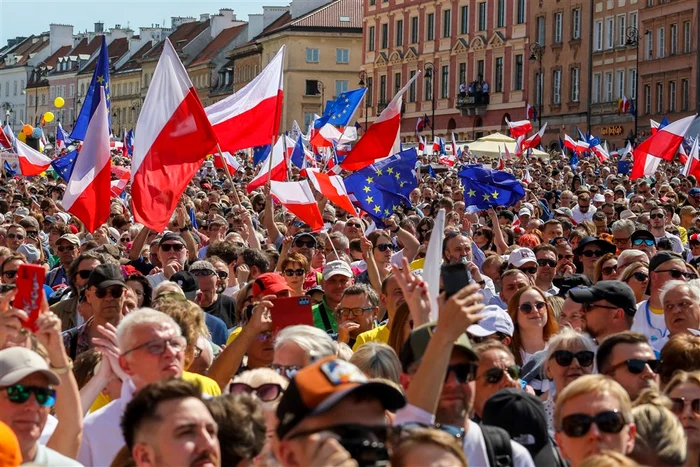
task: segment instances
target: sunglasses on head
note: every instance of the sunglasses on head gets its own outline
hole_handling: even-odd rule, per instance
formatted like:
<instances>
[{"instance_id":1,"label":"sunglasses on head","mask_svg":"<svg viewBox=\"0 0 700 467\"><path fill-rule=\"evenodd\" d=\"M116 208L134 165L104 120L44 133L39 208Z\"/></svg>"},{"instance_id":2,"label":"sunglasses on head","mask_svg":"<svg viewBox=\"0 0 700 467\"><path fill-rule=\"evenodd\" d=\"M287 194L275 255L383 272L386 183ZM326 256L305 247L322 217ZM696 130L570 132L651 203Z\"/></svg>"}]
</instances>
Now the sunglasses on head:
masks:
<instances>
[{"instance_id":1,"label":"sunglasses on head","mask_svg":"<svg viewBox=\"0 0 700 467\"><path fill-rule=\"evenodd\" d=\"M528 314L532 312L535 308L538 312L546 308L546 304L544 301L540 301L533 304L534 303L525 303L521 305L520 304L519 310L524 314Z\"/></svg>"},{"instance_id":2,"label":"sunglasses on head","mask_svg":"<svg viewBox=\"0 0 700 467\"><path fill-rule=\"evenodd\" d=\"M604 411L592 416L581 413L569 415L562 419L560 432L561 430L568 436L574 438L584 437L588 432L594 422L599 430L604 433L613 434L619 433L627 423L622 413L616 410L612 411Z\"/></svg>"},{"instance_id":3,"label":"sunglasses on head","mask_svg":"<svg viewBox=\"0 0 700 467\"><path fill-rule=\"evenodd\" d=\"M184 246L180 243L172 243L170 244L164 244L160 245L160 249L165 252L169 252L172 248L175 252L179 252L183 250Z\"/></svg>"},{"instance_id":4,"label":"sunglasses on head","mask_svg":"<svg viewBox=\"0 0 700 467\"><path fill-rule=\"evenodd\" d=\"M457 380L461 384L473 381L475 380L477 368L477 365L473 363L459 363L461 364L448 365L445 377L446 382L450 374L450 373L454 373Z\"/></svg>"},{"instance_id":5,"label":"sunglasses on head","mask_svg":"<svg viewBox=\"0 0 700 467\"><path fill-rule=\"evenodd\" d=\"M538 259L537 262L540 267L556 267L557 263L556 261L549 259L543 258L545 259Z\"/></svg>"},{"instance_id":6,"label":"sunglasses on head","mask_svg":"<svg viewBox=\"0 0 700 467\"><path fill-rule=\"evenodd\" d=\"M687 280L689 275L689 273L685 272L675 269L670 269L666 270L659 270L655 272L659 273L668 272L674 280L675 279L680 279L682 278Z\"/></svg>"},{"instance_id":7,"label":"sunglasses on head","mask_svg":"<svg viewBox=\"0 0 700 467\"><path fill-rule=\"evenodd\" d=\"M287 378L287 379L291 380L302 367L295 365L281 365L272 363L270 366L271 369L280 375Z\"/></svg>"},{"instance_id":8,"label":"sunglasses on head","mask_svg":"<svg viewBox=\"0 0 700 467\"><path fill-rule=\"evenodd\" d=\"M297 248L301 248L305 247L310 248L315 248L317 243L313 240L305 240L299 239L295 241L295 245Z\"/></svg>"},{"instance_id":9,"label":"sunglasses on head","mask_svg":"<svg viewBox=\"0 0 700 467\"><path fill-rule=\"evenodd\" d=\"M634 246L640 246L644 244L648 246L655 246L655 240L651 239L636 239L632 242Z\"/></svg>"},{"instance_id":10,"label":"sunglasses on head","mask_svg":"<svg viewBox=\"0 0 700 467\"><path fill-rule=\"evenodd\" d=\"M190 272L193 276L198 277L207 277L216 275L218 274L214 271L209 269L197 269L193 270L190 270Z\"/></svg>"},{"instance_id":11,"label":"sunglasses on head","mask_svg":"<svg viewBox=\"0 0 700 467\"><path fill-rule=\"evenodd\" d=\"M255 394L262 402L270 402L276 400L284 391L281 385L271 383L263 384L257 387L253 387L245 383L232 383L229 387L229 392L232 394Z\"/></svg>"},{"instance_id":12,"label":"sunglasses on head","mask_svg":"<svg viewBox=\"0 0 700 467\"><path fill-rule=\"evenodd\" d=\"M11 233L6 236L10 239L12 239L22 240L26 237L24 235Z\"/></svg>"},{"instance_id":13,"label":"sunglasses on head","mask_svg":"<svg viewBox=\"0 0 700 467\"><path fill-rule=\"evenodd\" d=\"M115 299L119 298L123 295L125 291L125 287L116 286L112 286L114 287L109 287L105 289L96 288L95 293L96 297L101 299L106 297L108 294Z\"/></svg>"},{"instance_id":14,"label":"sunglasses on head","mask_svg":"<svg viewBox=\"0 0 700 467\"><path fill-rule=\"evenodd\" d=\"M601 250L586 250L581 253L582 256L589 257L596 257L596 258L600 257L605 253Z\"/></svg>"},{"instance_id":15,"label":"sunglasses on head","mask_svg":"<svg viewBox=\"0 0 700 467\"><path fill-rule=\"evenodd\" d=\"M506 373L513 380L518 380L520 377L520 367L517 365L512 365L504 369L502 368L492 368L484 372L485 373L479 377L485 377L487 384L496 384L500 382Z\"/></svg>"},{"instance_id":16,"label":"sunglasses on head","mask_svg":"<svg viewBox=\"0 0 700 467\"><path fill-rule=\"evenodd\" d=\"M393 251L395 250L395 246L392 244L381 244L376 246L376 247L380 252L384 252L388 250Z\"/></svg>"},{"instance_id":17,"label":"sunglasses on head","mask_svg":"<svg viewBox=\"0 0 700 467\"><path fill-rule=\"evenodd\" d=\"M575 353L567 350L558 350L553 353L552 357L561 367L569 367L575 358L581 367L588 367L592 365L594 360L594 352L590 351L580 351Z\"/></svg>"},{"instance_id":18,"label":"sunglasses on head","mask_svg":"<svg viewBox=\"0 0 700 467\"><path fill-rule=\"evenodd\" d=\"M8 394L8 399L15 404L22 404L28 401L32 393L34 394L38 404L43 407L52 407L56 401L56 391L51 386L45 387L21 385L22 384L17 384L4 388Z\"/></svg>"},{"instance_id":19,"label":"sunglasses on head","mask_svg":"<svg viewBox=\"0 0 700 467\"><path fill-rule=\"evenodd\" d=\"M286 269L285 268L284 273L287 277L291 277L295 275L299 277L301 277L305 275L305 273L304 269L299 268L301 269Z\"/></svg>"},{"instance_id":20,"label":"sunglasses on head","mask_svg":"<svg viewBox=\"0 0 700 467\"><path fill-rule=\"evenodd\" d=\"M682 414L686 406L690 406L691 410L695 415L700 414L700 398L691 399L689 400L685 398L681 397L674 397L670 399L672 403L671 407L671 411L677 415Z\"/></svg>"},{"instance_id":21,"label":"sunglasses on head","mask_svg":"<svg viewBox=\"0 0 700 467\"><path fill-rule=\"evenodd\" d=\"M629 359L615 365L610 368L609 372L612 372L618 368L622 366L626 366L627 370L632 374L638 375L642 373L647 365L648 365L653 373L657 373L660 371L661 361L657 359L646 360L638 359Z\"/></svg>"}]
</instances>

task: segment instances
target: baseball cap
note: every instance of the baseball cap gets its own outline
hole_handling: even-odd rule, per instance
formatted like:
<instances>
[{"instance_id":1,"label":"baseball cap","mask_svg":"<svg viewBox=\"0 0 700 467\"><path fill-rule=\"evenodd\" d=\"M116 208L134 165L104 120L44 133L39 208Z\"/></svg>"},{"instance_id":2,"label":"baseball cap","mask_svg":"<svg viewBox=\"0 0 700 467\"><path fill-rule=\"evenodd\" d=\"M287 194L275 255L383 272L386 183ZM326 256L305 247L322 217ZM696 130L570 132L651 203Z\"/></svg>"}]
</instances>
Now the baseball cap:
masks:
<instances>
[{"instance_id":1,"label":"baseball cap","mask_svg":"<svg viewBox=\"0 0 700 467\"><path fill-rule=\"evenodd\" d=\"M253 282L252 291L253 297L257 297L261 295L274 295L285 290L291 290L284 277L277 273L263 273Z\"/></svg>"},{"instance_id":2,"label":"baseball cap","mask_svg":"<svg viewBox=\"0 0 700 467\"><path fill-rule=\"evenodd\" d=\"M29 216L30 212L29 209L23 206L20 207L19 207L14 211L14 215L20 217L24 217Z\"/></svg>"},{"instance_id":3,"label":"baseball cap","mask_svg":"<svg viewBox=\"0 0 700 467\"><path fill-rule=\"evenodd\" d=\"M696 188L692 188L688 191L688 195L693 197L698 196L700 196L700 188L694 187Z\"/></svg>"},{"instance_id":4,"label":"baseball cap","mask_svg":"<svg viewBox=\"0 0 700 467\"><path fill-rule=\"evenodd\" d=\"M531 213L529 209L525 208L521 208L518 213L518 216L531 216Z\"/></svg>"},{"instance_id":5,"label":"baseball cap","mask_svg":"<svg viewBox=\"0 0 700 467\"><path fill-rule=\"evenodd\" d=\"M120 267L114 264L101 264L96 267L89 276L87 287L94 286L98 288L106 288L113 285L119 285L126 288L125 282Z\"/></svg>"},{"instance_id":6,"label":"baseball cap","mask_svg":"<svg viewBox=\"0 0 700 467\"><path fill-rule=\"evenodd\" d=\"M553 211L555 214L568 217L571 218L573 214L570 208L565 207L561 207Z\"/></svg>"},{"instance_id":7,"label":"baseball cap","mask_svg":"<svg viewBox=\"0 0 700 467\"><path fill-rule=\"evenodd\" d=\"M168 241L176 241L182 244L182 245L186 245L184 239L177 233L171 231L167 231L169 232L164 233L159 242L159 246Z\"/></svg>"},{"instance_id":8,"label":"baseball cap","mask_svg":"<svg viewBox=\"0 0 700 467\"><path fill-rule=\"evenodd\" d=\"M17 248L17 252L25 256L28 263L32 264L36 264L41 257L40 253L38 249L35 245L31 244L25 244L27 243L21 245Z\"/></svg>"},{"instance_id":9,"label":"baseball cap","mask_svg":"<svg viewBox=\"0 0 700 467\"><path fill-rule=\"evenodd\" d=\"M632 242L633 242L637 239L650 239L654 241L655 244L656 242L655 238L653 234L647 230L642 229L640 230L636 230L630 237Z\"/></svg>"},{"instance_id":10,"label":"baseball cap","mask_svg":"<svg viewBox=\"0 0 700 467\"><path fill-rule=\"evenodd\" d=\"M562 297L566 297L567 293L572 289L579 287L589 287L592 285L592 281L586 276L582 274L574 274L563 277L558 283L559 291L557 295Z\"/></svg>"},{"instance_id":11,"label":"baseball cap","mask_svg":"<svg viewBox=\"0 0 700 467\"><path fill-rule=\"evenodd\" d=\"M509 256L508 260L508 264L519 268L523 266L528 263L538 262L534 253L531 249L527 248L519 248L512 251Z\"/></svg>"},{"instance_id":12,"label":"baseball cap","mask_svg":"<svg viewBox=\"0 0 700 467\"><path fill-rule=\"evenodd\" d=\"M322 276L324 281L329 279L334 276L339 274L345 276L349 278L353 277L352 271L349 265L345 261L341 260L334 260L336 261L331 261L326 264L323 270Z\"/></svg>"},{"instance_id":13,"label":"baseball cap","mask_svg":"<svg viewBox=\"0 0 700 467\"><path fill-rule=\"evenodd\" d=\"M44 218L44 222L51 224L53 224L57 222L57 221L56 217L52 216L45 216Z\"/></svg>"},{"instance_id":14,"label":"baseball cap","mask_svg":"<svg viewBox=\"0 0 700 467\"><path fill-rule=\"evenodd\" d=\"M191 272L187 271L179 271L172 275L169 280L179 285L188 300L194 300L199 289L198 283L196 278Z\"/></svg>"},{"instance_id":15,"label":"baseball cap","mask_svg":"<svg viewBox=\"0 0 700 467\"><path fill-rule=\"evenodd\" d=\"M635 295L631 288L625 282L611 280L609 281L600 281L591 287L586 288L580 287L569 290L569 296L574 302L584 304L599 300L605 300L624 310L626 315L634 316L636 312L636 300Z\"/></svg>"},{"instance_id":16,"label":"baseball cap","mask_svg":"<svg viewBox=\"0 0 700 467\"><path fill-rule=\"evenodd\" d=\"M209 168L213 168L214 166L213 162L209 160L208 160L204 162L203 166Z\"/></svg>"},{"instance_id":17,"label":"baseball cap","mask_svg":"<svg viewBox=\"0 0 700 467\"><path fill-rule=\"evenodd\" d=\"M59 220L64 223L67 224L69 223L71 218L69 217L71 216L66 213L60 212L57 212L56 215Z\"/></svg>"},{"instance_id":18,"label":"baseball cap","mask_svg":"<svg viewBox=\"0 0 700 467\"><path fill-rule=\"evenodd\" d=\"M399 357L402 367L404 373L408 373L408 370L412 364L419 362L422 358L434 332L437 322L431 322L413 329L401 350ZM474 351L469 339L465 333L461 333L459 338L454 343L454 348L458 348L466 352L471 359L477 361L478 357Z\"/></svg>"},{"instance_id":19,"label":"baseball cap","mask_svg":"<svg viewBox=\"0 0 700 467\"><path fill-rule=\"evenodd\" d=\"M615 253L616 249L615 245L607 241L593 237L584 237L579 243L577 248L572 252L575 254L580 255L585 247L585 246L589 245L594 244L598 246L606 253Z\"/></svg>"},{"instance_id":20,"label":"baseball cap","mask_svg":"<svg viewBox=\"0 0 700 467\"><path fill-rule=\"evenodd\" d=\"M666 251L662 251L657 253L654 257L651 258L649 265L649 271L651 272L656 270L660 266L664 263L675 259L684 260L678 253Z\"/></svg>"},{"instance_id":21,"label":"baseball cap","mask_svg":"<svg viewBox=\"0 0 700 467\"><path fill-rule=\"evenodd\" d=\"M296 426L305 418L321 414L331 409L347 397L352 395L361 394L379 399L385 410L395 411L405 405L405 398L399 390L388 384L378 381L369 381L366 375L359 370L355 365L331 355L298 371L291 380L281 399L277 408L277 416L279 423L276 430L279 439L283 439Z\"/></svg>"},{"instance_id":22,"label":"baseball cap","mask_svg":"<svg viewBox=\"0 0 700 467\"><path fill-rule=\"evenodd\" d=\"M211 262L203 260L199 260L201 261L196 261L192 263L189 269L191 271L203 270L207 270L211 271L216 274L217 273L216 269Z\"/></svg>"},{"instance_id":23,"label":"baseball cap","mask_svg":"<svg viewBox=\"0 0 700 467\"><path fill-rule=\"evenodd\" d=\"M64 240L67 241L75 246L80 246L80 240L78 236L74 234L63 234L56 242L56 244Z\"/></svg>"},{"instance_id":24,"label":"baseball cap","mask_svg":"<svg viewBox=\"0 0 700 467\"><path fill-rule=\"evenodd\" d=\"M16 384L24 378L32 374L37 373L41 374L47 378L50 384L55 385L60 385L60 380L56 374L50 370L47 361L37 353L29 349L21 347L11 347L0 351L0 387L10 386Z\"/></svg>"},{"instance_id":25,"label":"baseball cap","mask_svg":"<svg viewBox=\"0 0 700 467\"><path fill-rule=\"evenodd\" d=\"M700 234L696 233L694 233L688 237L689 241L694 243L696 242L700 242Z\"/></svg>"},{"instance_id":26,"label":"baseball cap","mask_svg":"<svg viewBox=\"0 0 700 467\"><path fill-rule=\"evenodd\" d=\"M558 465L556 454L548 433L547 421L542 402L535 396L520 389L508 388L497 392L486 401L482 415L482 423L504 429L510 436L512 440L517 442L526 448L530 453L535 465Z\"/></svg>"},{"instance_id":27,"label":"baseball cap","mask_svg":"<svg viewBox=\"0 0 700 467\"><path fill-rule=\"evenodd\" d=\"M298 234L294 237L293 241L296 242L296 240L303 238L307 238L314 241L314 245L315 244L317 243L316 239L311 233L307 232L303 232Z\"/></svg>"},{"instance_id":28,"label":"baseball cap","mask_svg":"<svg viewBox=\"0 0 700 467\"><path fill-rule=\"evenodd\" d=\"M512 338L514 331L514 326L512 320L507 312L497 305L488 305L480 312L485 317L477 323L471 325L467 328L467 332L473 336L484 337L500 332Z\"/></svg>"},{"instance_id":29,"label":"baseball cap","mask_svg":"<svg viewBox=\"0 0 700 467\"><path fill-rule=\"evenodd\" d=\"M598 193L594 195L592 201L595 202L599 202L604 203L605 201L605 197L603 194L599 193Z\"/></svg>"},{"instance_id":30,"label":"baseball cap","mask_svg":"<svg viewBox=\"0 0 700 467\"><path fill-rule=\"evenodd\" d=\"M13 430L8 427L5 423L0 422L0 466L7 467L14 467L22 464L22 456L19 442Z\"/></svg>"},{"instance_id":31,"label":"baseball cap","mask_svg":"<svg viewBox=\"0 0 700 467\"><path fill-rule=\"evenodd\" d=\"M632 211L628 209L621 211L619 218L620 216L620 220L625 220L629 219L635 221L637 218L636 214Z\"/></svg>"}]
</instances>

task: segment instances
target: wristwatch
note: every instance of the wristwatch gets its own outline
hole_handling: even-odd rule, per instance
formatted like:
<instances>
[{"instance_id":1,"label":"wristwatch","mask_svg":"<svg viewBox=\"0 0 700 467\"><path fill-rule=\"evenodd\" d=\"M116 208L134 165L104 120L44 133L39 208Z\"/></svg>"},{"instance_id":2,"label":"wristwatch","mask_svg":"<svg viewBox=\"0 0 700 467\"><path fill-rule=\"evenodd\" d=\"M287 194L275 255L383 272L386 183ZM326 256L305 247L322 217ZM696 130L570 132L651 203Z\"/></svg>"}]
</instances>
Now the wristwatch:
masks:
<instances>
[{"instance_id":1,"label":"wristwatch","mask_svg":"<svg viewBox=\"0 0 700 467\"><path fill-rule=\"evenodd\" d=\"M54 366L50 364L50 368L54 373L58 375L62 375L72 371L73 367L73 363L72 359L68 358L68 362L66 366L62 367L54 367Z\"/></svg>"},{"instance_id":2,"label":"wristwatch","mask_svg":"<svg viewBox=\"0 0 700 467\"><path fill-rule=\"evenodd\" d=\"M398 225L397 228L393 230L391 230L391 233L395 233L394 234L398 232L400 229L400 228Z\"/></svg>"}]
</instances>

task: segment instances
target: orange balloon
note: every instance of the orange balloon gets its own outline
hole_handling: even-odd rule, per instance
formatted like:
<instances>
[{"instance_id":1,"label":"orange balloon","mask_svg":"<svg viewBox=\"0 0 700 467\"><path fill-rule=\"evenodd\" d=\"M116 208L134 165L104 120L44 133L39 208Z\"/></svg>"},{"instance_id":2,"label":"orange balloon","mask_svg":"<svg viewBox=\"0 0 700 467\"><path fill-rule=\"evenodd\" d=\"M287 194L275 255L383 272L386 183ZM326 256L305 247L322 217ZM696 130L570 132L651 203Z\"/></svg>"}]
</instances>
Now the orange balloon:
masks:
<instances>
[{"instance_id":1,"label":"orange balloon","mask_svg":"<svg viewBox=\"0 0 700 467\"><path fill-rule=\"evenodd\" d=\"M25 124L22 129L22 132L27 136L31 136L34 130L34 129L31 125L27 124Z\"/></svg>"}]
</instances>

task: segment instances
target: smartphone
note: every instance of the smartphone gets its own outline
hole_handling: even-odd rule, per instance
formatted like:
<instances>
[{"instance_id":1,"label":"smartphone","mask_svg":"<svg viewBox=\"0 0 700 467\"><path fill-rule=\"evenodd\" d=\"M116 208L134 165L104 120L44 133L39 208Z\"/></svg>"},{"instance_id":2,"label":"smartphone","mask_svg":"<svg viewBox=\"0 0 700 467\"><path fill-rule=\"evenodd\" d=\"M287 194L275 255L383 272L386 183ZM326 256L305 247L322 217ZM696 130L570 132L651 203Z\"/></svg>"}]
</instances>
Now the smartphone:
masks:
<instances>
[{"instance_id":1,"label":"smartphone","mask_svg":"<svg viewBox=\"0 0 700 467\"><path fill-rule=\"evenodd\" d=\"M460 262L455 264L443 265L441 268L441 276L445 293L446 300L459 291L470 283L471 277L466 265L466 264Z\"/></svg>"},{"instance_id":2,"label":"smartphone","mask_svg":"<svg viewBox=\"0 0 700 467\"><path fill-rule=\"evenodd\" d=\"M43 287L45 279L45 269L39 265L25 264L21 264L18 269L16 283L17 293L13 302L14 307L24 310L28 314L28 319L23 323L23 327L27 328L33 332L36 331L36 320L38 319L44 297L44 291Z\"/></svg>"},{"instance_id":3,"label":"smartphone","mask_svg":"<svg viewBox=\"0 0 700 467\"><path fill-rule=\"evenodd\" d=\"M300 297L296 297L278 298L271 300L274 305L271 309L272 327L273 336L280 330L290 326L302 324L312 326L314 325L311 300L305 295Z\"/></svg>"}]
</instances>

